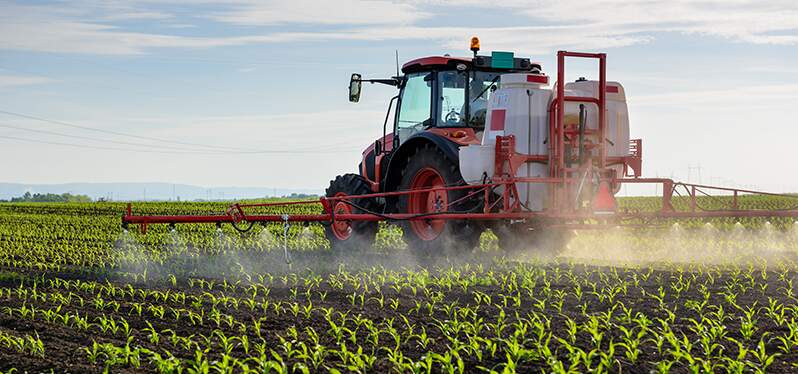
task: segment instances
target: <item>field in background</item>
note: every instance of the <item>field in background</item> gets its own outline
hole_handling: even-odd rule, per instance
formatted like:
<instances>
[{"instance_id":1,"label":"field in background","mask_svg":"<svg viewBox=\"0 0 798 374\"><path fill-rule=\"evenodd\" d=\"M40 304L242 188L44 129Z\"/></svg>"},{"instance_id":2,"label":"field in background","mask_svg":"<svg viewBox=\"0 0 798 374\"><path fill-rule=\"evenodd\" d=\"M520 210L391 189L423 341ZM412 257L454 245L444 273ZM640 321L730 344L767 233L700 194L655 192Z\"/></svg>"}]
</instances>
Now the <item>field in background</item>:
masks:
<instances>
[{"instance_id":1,"label":"field in background","mask_svg":"<svg viewBox=\"0 0 798 374\"><path fill-rule=\"evenodd\" d=\"M662 222L659 229L615 229L579 232L559 259L540 259L525 253L502 256L491 233L483 234L480 249L466 249L430 264L419 265L404 249L399 229L384 226L373 251L349 255L330 254L320 226L291 226L288 236L292 264L285 262L283 225L258 226L250 233L240 234L227 225L219 232L214 225L151 226L146 236L120 229L124 204L118 203L0 204L0 370L112 371L206 372L210 371L305 372L337 370L344 372L577 371L675 371L792 372L798 355L798 310L793 283L798 272L798 225L791 221L762 219ZM224 212L226 203L139 203L134 213L203 214ZM657 198L626 198L621 201L623 209L658 210ZM788 207L783 199L744 197L741 205L782 209ZM704 199L700 206L716 208L724 202Z\"/></svg>"}]
</instances>

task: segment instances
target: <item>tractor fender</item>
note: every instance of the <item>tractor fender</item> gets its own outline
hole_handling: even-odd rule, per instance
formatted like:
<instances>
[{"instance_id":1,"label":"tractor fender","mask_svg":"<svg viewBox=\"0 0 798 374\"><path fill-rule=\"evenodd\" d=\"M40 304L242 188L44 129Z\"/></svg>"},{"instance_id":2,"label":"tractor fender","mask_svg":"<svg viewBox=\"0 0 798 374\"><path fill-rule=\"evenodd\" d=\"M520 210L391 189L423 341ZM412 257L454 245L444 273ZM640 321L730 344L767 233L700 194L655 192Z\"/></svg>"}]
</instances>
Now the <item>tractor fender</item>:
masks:
<instances>
[{"instance_id":1,"label":"tractor fender","mask_svg":"<svg viewBox=\"0 0 798 374\"><path fill-rule=\"evenodd\" d=\"M389 161L385 177L383 180L382 190L387 192L394 191L398 188L402 178L401 174L404 169L408 159L419 148L429 145L433 145L455 164L459 163L459 145L451 141L445 137L431 132L421 132L410 137L394 152Z\"/></svg>"}]
</instances>

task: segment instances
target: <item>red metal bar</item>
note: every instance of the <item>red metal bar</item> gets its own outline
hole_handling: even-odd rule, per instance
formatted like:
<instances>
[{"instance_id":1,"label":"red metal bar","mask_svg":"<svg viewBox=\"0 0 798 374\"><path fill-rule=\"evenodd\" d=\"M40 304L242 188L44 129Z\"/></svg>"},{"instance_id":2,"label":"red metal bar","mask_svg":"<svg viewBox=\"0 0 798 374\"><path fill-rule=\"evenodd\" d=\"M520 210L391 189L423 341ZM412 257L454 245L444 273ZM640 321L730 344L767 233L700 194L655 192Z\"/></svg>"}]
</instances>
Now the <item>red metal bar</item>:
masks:
<instances>
[{"instance_id":1,"label":"red metal bar","mask_svg":"<svg viewBox=\"0 0 798 374\"><path fill-rule=\"evenodd\" d=\"M602 178L610 175L606 168L607 164L606 155L606 87L606 53L591 53L558 51L557 58L558 58L556 94L556 99L552 104L554 111L549 110L550 116L554 114L557 118L552 121L550 117L549 133L551 142L556 145L549 147L550 155L550 176L563 179L561 184L552 189L550 201L550 210L556 211L571 210L580 208L566 204L573 199L568 198L572 189L565 181L570 172L565 168L566 157L565 152L565 102L586 102L596 104L598 112L597 166ZM599 76L598 97L587 97L565 96L565 57L594 58L599 60ZM620 161L626 166L626 159ZM586 161L592 165L592 161Z\"/></svg>"},{"instance_id":2,"label":"red metal bar","mask_svg":"<svg viewBox=\"0 0 798 374\"><path fill-rule=\"evenodd\" d=\"M557 110L559 101L557 100L553 100L548 110L549 126L547 147L548 149L548 174L551 178L556 176L556 151L555 144L556 140L555 136L556 132L556 121L559 115L559 111ZM547 198L551 205L551 209L556 209L556 188L549 188L547 191Z\"/></svg>"},{"instance_id":3,"label":"red metal bar","mask_svg":"<svg viewBox=\"0 0 798 374\"><path fill-rule=\"evenodd\" d=\"M599 151L600 155L599 168L604 169L606 166L606 117L606 55L603 53L598 54L599 62L599 102L598 106L599 134Z\"/></svg>"},{"instance_id":4,"label":"red metal bar","mask_svg":"<svg viewBox=\"0 0 798 374\"><path fill-rule=\"evenodd\" d=\"M605 54L601 53L591 53L577 52L563 51L558 52L560 53L564 56L571 57L594 58L600 58Z\"/></svg>"},{"instance_id":5,"label":"red metal bar","mask_svg":"<svg viewBox=\"0 0 798 374\"><path fill-rule=\"evenodd\" d=\"M798 195L790 195L775 193L765 192L752 190L724 187L706 185L698 184L692 184L679 182L675 184L690 187L694 187L702 189L712 189L716 190L732 192L736 191L741 193L756 194L761 195L783 197L794 198L798 199Z\"/></svg>"},{"instance_id":6,"label":"red metal bar","mask_svg":"<svg viewBox=\"0 0 798 374\"><path fill-rule=\"evenodd\" d=\"M124 216L124 222L131 224L156 224L189 223L230 223L235 222L233 218L227 215L166 215L134 216ZM246 215L245 218L247 222L282 222L286 220L290 222L326 222L331 220L330 214L310 214L290 215L274 214L272 215ZM338 220L341 215L336 215Z\"/></svg>"},{"instance_id":7,"label":"red metal bar","mask_svg":"<svg viewBox=\"0 0 798 374\"><path fill-rule=\"evenodd\" d=\"M591 97L571 96L565 96L563 101L570 102L587 102L592 103L598 105L600 105L600 99L595 98Z\"/></svg>"},{"instance_id":8,"label":"red metal bar","mask_svg":"<svg viewBox=\"0 0 798 374\"><path fill-rule=\"evenodd\" d=\"M554 160L557 164L554 174L550 175L552 177L565 177L561 170L565 167L564 146L564 138L563 129L565 109L565 57L569 53L565 51L558 51L557 94L557 101L556 114L557 118L555 124L556 140L556 144L554 156ZM560 202L563 186L554 188L554 194L552 203L552 209L556 211L561 209Z\"/></svg>"},{"instance_id":9,"label":"red metal bar","mask_svg":"<svg viewBox=\"0 0 798 374\"><path fill-rule=\"evenodd\" d=\"M546 212L513 212L491 213L436 213L423 215L404 213L397 213L380 215L366 214L336 214L336 220L351 221L416 220L425 220L429 219L444 220L482 220L513 219L517 220L535 218L546 218L550 219L580 221L571 224L584 225L582 222L590 220L604 222L618 222L626 220L666 218L707 218L730 217L734 218L767 217L787 217L798 218L798 210L720 210L716 211L620 212L613 216L601 215L590 213L551 214ZM150 224L218 223L231 223L232 219L228 216L125 216L124 221L129 224L141 224L145 227ZM329 222L331 218L330 214L304 215L255 215L247 216L247 222Z\"/></svg>"}]
</instances>

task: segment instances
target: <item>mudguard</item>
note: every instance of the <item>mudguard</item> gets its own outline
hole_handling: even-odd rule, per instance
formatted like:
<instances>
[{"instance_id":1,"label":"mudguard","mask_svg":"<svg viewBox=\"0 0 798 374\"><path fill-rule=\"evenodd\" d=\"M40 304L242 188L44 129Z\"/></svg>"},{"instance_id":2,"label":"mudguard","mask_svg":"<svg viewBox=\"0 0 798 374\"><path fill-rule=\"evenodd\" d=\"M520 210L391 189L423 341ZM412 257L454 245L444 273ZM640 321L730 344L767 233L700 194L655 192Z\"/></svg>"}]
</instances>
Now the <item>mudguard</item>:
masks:
<instances>
[{"instance_id":1,"label":"mudguard","mask_svg":"<svg viewBox=\"0 0 798 374\"><path fill-rule=\"evenodd\" d=\"M407 162L408 157L414 153L417 148L431 144L437 147L448 158L457 166L459 163L459 145L443 136L427 131L415 134L402 143L396 151L392 153L385 176L381 182L381 190L388 192L396 190L402 178L401 174Z\"/></svg>"}]
</instances>

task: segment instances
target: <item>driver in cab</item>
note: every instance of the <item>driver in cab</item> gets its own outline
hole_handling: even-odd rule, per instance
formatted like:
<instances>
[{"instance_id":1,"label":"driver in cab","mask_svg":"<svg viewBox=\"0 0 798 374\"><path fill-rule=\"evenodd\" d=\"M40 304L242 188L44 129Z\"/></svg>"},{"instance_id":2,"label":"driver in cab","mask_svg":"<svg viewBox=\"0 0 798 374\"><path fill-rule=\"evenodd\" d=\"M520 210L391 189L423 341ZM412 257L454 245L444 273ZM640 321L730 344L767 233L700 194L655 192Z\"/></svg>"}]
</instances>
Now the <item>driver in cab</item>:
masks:
<instances>
[{"instance_id":1,"label":"driver in cab","mask_svg":"<svg viewBox=\"0 0 798 374\"><path fill-rule=\"evenodd\" d=\"M477 79L473 79L469 85L469 93L468 97L469 103L469 121L468 125L472 127L482 128L485 124L485 120L487 109L487 101L484 83L484 81ZM463 108L463 112L465 112L465 108Z\"/></svg>"}]
</instances>

